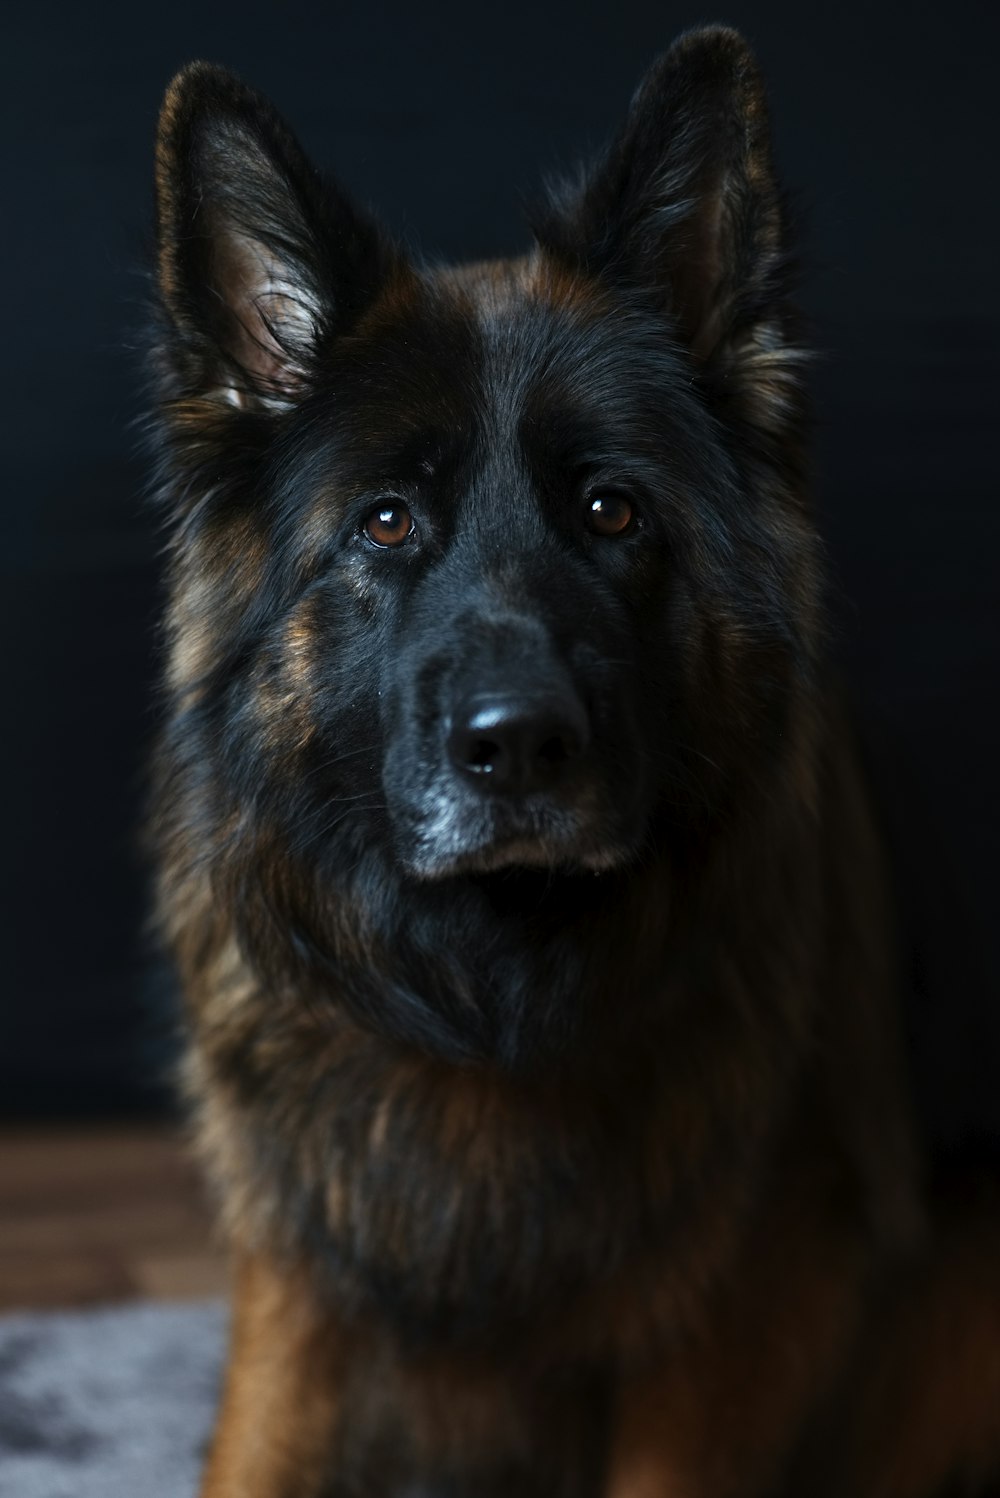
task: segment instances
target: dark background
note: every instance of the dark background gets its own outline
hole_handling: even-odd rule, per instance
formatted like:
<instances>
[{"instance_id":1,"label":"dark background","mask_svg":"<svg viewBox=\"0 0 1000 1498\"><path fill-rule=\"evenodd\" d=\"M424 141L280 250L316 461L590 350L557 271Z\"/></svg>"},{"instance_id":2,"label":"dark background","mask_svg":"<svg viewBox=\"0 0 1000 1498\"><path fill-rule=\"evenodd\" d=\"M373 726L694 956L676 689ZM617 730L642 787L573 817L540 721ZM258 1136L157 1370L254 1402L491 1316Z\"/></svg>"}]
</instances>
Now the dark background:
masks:
<instances>
[{"instance_id":1,"label":"dark background","mask_svg":"<svg viewBox=\"0 0 1000 1498\"><path fill-rule=\"evenodd\" d=\"M1000 740L995 702L999 666L997 429L999 382L997 73L1000 6L953 3L925 13L913 4L730 3L723 15L680 4L617 0L612 4L272 4L176 2L166 7L26 5L3 23L4 79L2 449L4 702L5 950L0 1007L0 1107L11 1113L109 1113L156 1105L172 1025L169 986L141 936L148 889L137 842L144 756L153 726L159 536L142 501L143 470L135 422L142 409L140 342L148 260L153 135L160 95L173 71L195 55L226 63L272 97L315 156L431 256L475 257L524 247L517 195L594 148L617 122L644 67L685 26L719 18L740 26L755 44L770 81L780 167L807 209L805 302L824 358L816 372L818 497L841 602L839 647L861 703L883 807L900 863L903 910L913 945L909 1023L923 1112L943 1143L1000 1141L1000 1034L996 769Z\"/></svg>"}]
</instances>

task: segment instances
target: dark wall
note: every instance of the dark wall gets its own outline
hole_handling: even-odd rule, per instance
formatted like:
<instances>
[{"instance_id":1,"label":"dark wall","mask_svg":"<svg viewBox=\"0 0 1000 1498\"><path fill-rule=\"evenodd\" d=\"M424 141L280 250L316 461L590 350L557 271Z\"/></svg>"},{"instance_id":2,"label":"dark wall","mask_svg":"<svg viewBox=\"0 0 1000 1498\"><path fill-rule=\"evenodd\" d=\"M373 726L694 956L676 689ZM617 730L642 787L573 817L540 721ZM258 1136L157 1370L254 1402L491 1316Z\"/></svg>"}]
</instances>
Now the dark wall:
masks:
<instances>
[{"instance_id":1,"label":"dark wall","mask_svg":"<svg viewBox=\"0 0 1000 1498\"><path fill-rule=\"evenodd\" d=\"M4 295L2 549L7 714L4 735L6 968L0 1012L0 1104L11 1110L111 1110L149 1101L168 1039L170 1007L140 934L146 893L136 837L144 748L152 728L158 536L143 506L135 421L142 408L137 344L146 285L152 139L159 98L173 70L196 55L227 63L273 97L314 155L433 256L478 256L522 247L517 193L595 146L619 118L641 70L680 28L716 16L669 3L471 5L178 3L167 7L27 5L5 23ZM724 15L754 40L771 83L780 163L808 210L807 303L824 357L817 370L819 493L834 570L844 594L839 647L864 705L888 818L901 853L905 906L920 937L911 1023L925 1097L941 1132L1000 1131L997 904L998 617L996 559L1000 534L995 432L998 400L997 6L952 3L927 20L916 6L847 0L833 8L739 0Z\"/></svg>"}]
</instances>

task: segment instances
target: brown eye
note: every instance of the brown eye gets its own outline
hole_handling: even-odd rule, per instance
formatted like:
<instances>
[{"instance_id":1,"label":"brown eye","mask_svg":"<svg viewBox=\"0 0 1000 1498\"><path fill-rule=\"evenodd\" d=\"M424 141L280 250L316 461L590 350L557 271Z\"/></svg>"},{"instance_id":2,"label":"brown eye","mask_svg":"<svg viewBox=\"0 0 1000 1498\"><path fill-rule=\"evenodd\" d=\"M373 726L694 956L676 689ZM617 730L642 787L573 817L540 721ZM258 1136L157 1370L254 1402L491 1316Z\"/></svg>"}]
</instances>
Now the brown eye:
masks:
<instances>
[{"instance_id":1,"label":"brown eye","mask_svg":"<svg viewBox=\"0 0 1000 1498\"><path fill-rule=\"evenodd\" d=\"M635 519L635 511L630 501L622 495L611 493L596 496L589 502L587 512L587 526L593 533L605 537L617 537L626 534L633 526Z\"/></svg>"},{"instance_id":2,"label":"brown eye","mask_svg":"<svg viewBox=\"0 0 1000 1498\"><path fill-rule=\"evenodd\" d=\"M372 511L368 516L363 527L365 535L378 547L389 548L398 546L407 540L413 529L412 517L407 508L400 504L385 504Z\"/></svg>"}]
</instances>

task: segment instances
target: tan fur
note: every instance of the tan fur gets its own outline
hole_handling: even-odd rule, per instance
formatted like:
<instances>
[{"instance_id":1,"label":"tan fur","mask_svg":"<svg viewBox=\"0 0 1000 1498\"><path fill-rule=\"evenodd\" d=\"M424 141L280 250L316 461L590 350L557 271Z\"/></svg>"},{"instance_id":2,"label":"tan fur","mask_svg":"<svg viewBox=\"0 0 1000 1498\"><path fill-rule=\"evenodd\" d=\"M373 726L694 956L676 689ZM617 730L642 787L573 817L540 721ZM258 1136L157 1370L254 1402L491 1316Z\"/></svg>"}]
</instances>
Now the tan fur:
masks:
<instances>
[{"instance_id":1,"label":"tan fur","mask_svg":"<svg viewBox=\"0 0 1000 1498\"><path fill-rule=\"evenodd\" d=\"M158 766L159 921L183 980L189 1033L185 1078L195 1137L237 1265L230 1370L201 1498L826 1498L930 1498L945 1479L985 1483L1000 1466L1000 1231L929 1227L902 1072L890 885L850 726L824 656L820 554L807 501L797 326L781 267L785 238L757 66L737 34L721 29L686 37L655 67L626 128L628 145L552 210L529 257L445 270L412 267L319 182L271 108L224 71L194 64L167 93L158 153L164 343L161 485L176 514L167 623L171 713ZM467 903L471 953L420 880L466 875L462 863L411 868L395 847L403 817L386 813L393 760L369 741L407 724L378 651L405 665L407 688L438 658L406 654L405 630L450 607L446 525L428 505L427 548L396 557L446 581L406 612L365 548L364 511L383 482L380 457L413 442L405 470L418 495L453 461L477 505L483 468L506 497L529 461L561 471L566 506L592 498L577 470L593 458L577 435L547 441L571 385L592 425L649 363L652 385L613 441L622 470L645 441L662 513L613 590L600 570L583 574L574 609L550 623L596 653L607 637L632 651L633 606L659 621L635 637L644 661L621 716L646 687L666 709L611 755L610 801L665 749L642 840L614 849L614 815L572 856L610 860L593 904L558 870L557 940L524 908ZM486 502L462 520L479 551L454 550L506 625L519 601L589 564L591 537L550 516L551 571L533 573L505 533L512 512ZM708 457L676 466L658 416L668 390ZM315 399L300 427L287 416L314 359ZM243 190L257 207L260 242L248 239ZM322 778L348 741L351 775ZM456 611L446 642L462 649L468 619ZM553 856L524 833L525 860Z\"/></svg>"},{"instance_id":2,"label":"tan fur","mask_svg":"<svg viewBox=\"0 0 1000 1498\"><path fill-rule=\"evenodd\" d=\"M222 1405L201 1490L202 1498L298 1498L302 1493L319 1490L337 1418L337 1386L348 1350L347 1341L317 1309L305 1276L284 1269L278 1274L263 1258L245 1260L237 1271L228 1371Z\"/></svg>"}]
</instances>

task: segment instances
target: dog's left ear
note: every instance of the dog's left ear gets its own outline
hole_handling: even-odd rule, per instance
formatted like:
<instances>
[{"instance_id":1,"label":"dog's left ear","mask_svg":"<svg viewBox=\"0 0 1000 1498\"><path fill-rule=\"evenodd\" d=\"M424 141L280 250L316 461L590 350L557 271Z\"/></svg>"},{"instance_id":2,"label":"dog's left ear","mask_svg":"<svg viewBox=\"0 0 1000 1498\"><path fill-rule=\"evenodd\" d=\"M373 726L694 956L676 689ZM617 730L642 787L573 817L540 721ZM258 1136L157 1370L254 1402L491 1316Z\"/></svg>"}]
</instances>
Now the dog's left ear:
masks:
<instances>
[{"instance_id":1,"label":"dog's left ear","mask_svg":"<svg viewBox=\"0 0 1000 1498\"><path fill-rule=\"evenodd\" d=\"M741 358L765 357L790 341L792 313L785 299L788 259L781 202L773 175L765 94L756 61L739 33L715 26L685 34L653 65L635 96L623 129L582 184L560 191L534 226L542 247L613 283L652 292L702 370L723 365L728 379Z\"/></svg>"}]
</instances>

